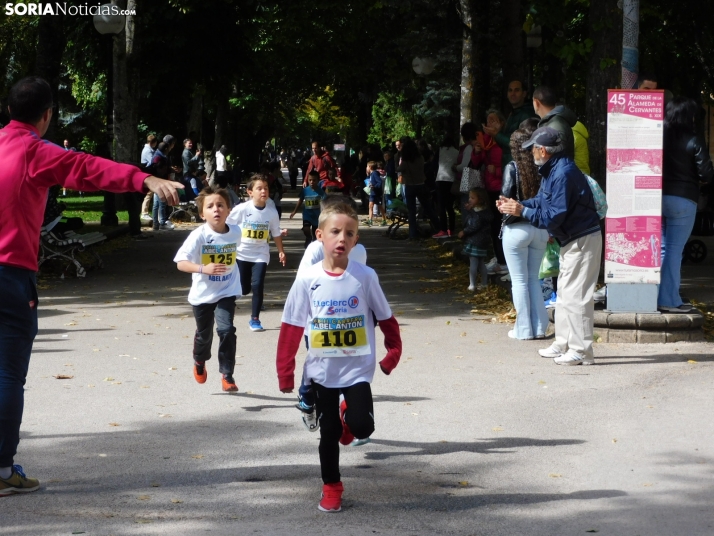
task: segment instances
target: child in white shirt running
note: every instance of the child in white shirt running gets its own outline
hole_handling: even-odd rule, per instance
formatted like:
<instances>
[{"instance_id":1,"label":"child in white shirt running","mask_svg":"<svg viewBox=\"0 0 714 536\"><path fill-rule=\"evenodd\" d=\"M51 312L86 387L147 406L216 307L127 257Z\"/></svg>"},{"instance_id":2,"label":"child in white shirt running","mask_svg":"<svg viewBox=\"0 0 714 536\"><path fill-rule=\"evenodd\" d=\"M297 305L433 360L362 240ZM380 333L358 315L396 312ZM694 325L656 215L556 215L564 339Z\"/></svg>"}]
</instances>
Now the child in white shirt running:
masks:
<instances>
[{"instance_id":1,"label":"child in white shirt running","mask_svg":"<svg viewBox=\"0 0 714 536\"><path fill-rule=\"evenodd\" d=\"M236 330L233 324L236 298L241 292L240 276L236 266L236 251L241 239L240 227L225 224L230 210L230 196L226 190L207 188L200 192L195 201L200 216L207 223L192 231L173 259L180 271L192 273L192 284L187 301L192 305L197 327L193 345L194 377L199 384L206 383L207 373L205 364L211 357L214 317L219 337L218 358L223 391L238 391L234 375L236 348Z\"/></svg>"},{"instance_id":2,"label":"child in white shirt running","mask_svg":"<svg viewBox=\"0 0 714 536\"><path fill-rule=\"evenodd\" d=\"M343 490L339 468L339 444L347 445L355 438L362 439L370 436L374 430L373 403L370 385L376 368L376 351L374 327L375 317L384 335L387 355L379 364L385 374L391 373L400 359L402 346L398 324L391 311L374 270L361 264L349 261L348 256L357 240L358 220L356 212L348 204L336 204L323 210L320 216L317 238L323 245L325 258L296 279L286 301L278 344L277 365L280 391L291 394L294 387L295 357L303 335L307 331L309 348L303 371L304 381L312 384L316 395L316 410L321 432L319 453L323 483L322 498L318 506L321 511L335 512L340 510Z\"/></svg>"},{"instance_id":3,"label":"child in white shirt running","mask_svg":"<svg viewBox=\"0 0 714 536\"><path fill-rule=\"evenodd\" d=\"M226 220L230 224L238 224L241 229L241 240L237 250L238 268L242 285L242 294L246 295L252 292L252 309L249 325L250 331L264 331L259 318L264 296L264 283L270 255L269 241L271 234L279 252L279 260L282 265L286 266L286 257L283 246L278 212L272 203L268 204L269 194L268 178L256 173L246 187L250 199L234 208Z\"/></svg>"}]
</instances>

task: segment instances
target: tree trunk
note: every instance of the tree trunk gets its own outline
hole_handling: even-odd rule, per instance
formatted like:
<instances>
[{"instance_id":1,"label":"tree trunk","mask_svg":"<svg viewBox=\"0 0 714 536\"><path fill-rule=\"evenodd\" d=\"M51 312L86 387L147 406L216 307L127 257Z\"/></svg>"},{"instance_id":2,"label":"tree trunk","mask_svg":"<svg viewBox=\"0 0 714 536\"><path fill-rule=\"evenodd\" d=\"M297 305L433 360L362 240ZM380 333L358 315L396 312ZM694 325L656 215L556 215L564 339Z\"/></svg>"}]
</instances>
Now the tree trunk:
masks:
<instances>
[{"instance_id":1,"label":"tree trunk","mask_svg":"<svg viewBox=\"0 0 714 536\"><path fill-rule=\"evenodd\" d=\"M61 62L66 43L64 32L64 19L60 16L40 16L38 26L38 38L35 67L35 74L47 80L52 90L54 103L58 103L58 89L60 80ZM57 125L59 117L59 113L54 113L49 128L45 137L50 140L61 145L61 140L56 139L57 135ZM54 6L54 2L43 1L40 5L50 4Z\"/></svg>"},{"instance_id":2,"label":"tree trunk","mask_svg":"<svg viewBox=\"0 0 714 536\"><path fill-rule=\"evenodd\" d=\"M114 37L113 78L113 98L114 102L113 117L113 124L115 155L115 159L120 162L139 162L138 128L138 112L137 108L139 80L138 63L138 44L136 38L136 26L134 16L127 16L124 30ZM120 0L117 5L122 9L136 9L136 0Z\"/></svg>"},{"instance_id":3,"label":"tree trunk","mask_svg":"<svg viewBox=\"0 0 714 536\"><path fill-rule=\"evenodd\" d=\"M475 80L474 57L476 38L474 30L474 0L460 0L462 28L462 57L460 111L460 124L470 122L474 116L474 92Z\"/></svg>"},{"instance_id":4,"label":"tree trunk","mask_svg":"<svg viewBox=\"0 0 714 536\"><path fill-rule=\"evenodd\" d=\"M591 2L589 16L590 37L594 43L590 56L586 88L586 126L590 132L589 145L591 175L604 185L605 181L607 112L607 90L617 88L621 78L620 61L622 54L622 12L618 7L618 0L601 0Z\"/></svg>"},{"instance_id":5,"label":"tree trunk","mask_svg":"<svg viewBox=\"0 0 714 536\"><path fill-rule=\"evenodd\" d=\"M197 84L194 89L193 98L187 126L187 131L188 137L190 137L196 142L201 140L202 113L203 111L203 97L204 89L201 85Z\"/></svg>"},{"instance_id":6,"label":"tree trunk","mask_svg":"<svg viewBox=\"0 0 714 536\"><path fill-rule=\"evenodd\" d=\"M639 69L638 48L639 26L639 0L624 0L623 5L623 34L622 71L621 88L636 88Z\"/></svg>"},{"instance_id":7,"label":"tree trunk","mask_svg":"<svg viewBox=\"0 0 714 536\"><path fill-rule=\"evenodd\" d=\"M502 0L502 5L501 9L504 15L504 24L502 32L502 38L498 40L502 45L502 59L503 81L506 87L511 81L518 80L525 84L525 67L523 19L521 5L521 0ZM501 100L506 94L505 89L499 98ZM503 110L508 107L502 106Z\"/></svg>"}]
</instances>

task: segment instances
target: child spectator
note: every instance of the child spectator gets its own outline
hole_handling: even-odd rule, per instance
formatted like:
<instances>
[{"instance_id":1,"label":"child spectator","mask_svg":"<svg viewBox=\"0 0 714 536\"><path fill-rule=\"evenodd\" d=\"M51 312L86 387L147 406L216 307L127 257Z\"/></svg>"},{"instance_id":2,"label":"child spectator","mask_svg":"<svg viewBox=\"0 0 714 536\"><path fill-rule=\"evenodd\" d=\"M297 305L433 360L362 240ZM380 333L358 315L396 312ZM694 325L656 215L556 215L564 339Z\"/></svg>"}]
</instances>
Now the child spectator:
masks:
<instances>
[{"instance_id":1,"label":"child spectator","mask_svg":"<svg viewBox=\"0 0 714 536\"><path fill-rule=\"evenodd\" d=\"M469 195L462 218L464 227L463 231L459 232L458 237L464 240L463 253L469 257L470 263L469 276L470 282L468 290L472 292L487 286L488 282L488 276L485 261L491 241L490 234L490 227L493 216L488 204L488 196L485 190L480 188L474 188L469 191ZM481 274L480 286L477 282L477 273Z\"/></svg>"},{"instance_id":2,"label":"child spectator","mask_svg":"<svg viewBox=\"0 0 714 536\"><path fill-rule=\"evenodd\" d=\"M323 209L316 238L323 244L324 259L296 278L286 301L277 349L277 367L280 391L291 394L294 387L295 357L304 332L308 333L308 353L303 370L304 383L311 384L315 392L316 411L321 430L319 454L323 484L322 498L317 508L325 512L340 512L343 489L339 468L339 444L347 445L355 438L368 438L374 430L373 403L370 385L376 368L375 318L385 336L386 356L379 364L383 372L388 375L397 365L402 352L398 324L391 311L374 270L358 263L349 261L349 254L358 239L358 218L353 208L346 204L337 204Z\"/></svg>"},{"instance_id":3,"label":"child spectator","mask_svg":"<svg viewBox=\"0 0 714 536\"><path fill-rule=\"evenodd\" d=\"M387 150L383 154L384 162L383 167L385 174L383 189L384 195L384 202L385 210L389 208L391 200L393 199L396 194L396 185L397 177L395 160L394 159L391 152Z\"/></svg>"},{"instance_id":4,"label":"child spectator","mask_svg":"<svg viewBox=\"0 0 714 536\"><path fill-rule=\"evenodd\" d=\"M302 230L305 236L305 241L304 246L307 247L315 238L315 233L318 225L320 210L320 203L326 194L319 185L319 174L316 170L312 170L308 176L308 185L301 190L298 201L293 211L290 215L291 220L304 202L304 208L302 214L303 223Z\"/></svg>"},{"instance_id":5,"label":"child spectator","mask_svg":"<svg viewBox=\"0 0 714 536\"><path fill-rule=\"evenodd\" d=\"M239 272L236 268L236 251L241 239L239 227L226 224L230 202L228 194L225 190L206 188L200 192L196 199L199 215L206 223L192 231L173 259L180 271L192 273L192 285L187 299L192 306L197 326L193 345L194 377L200 385L207 381L205 362L211 358L214 318L216 323L219 340L218 353L219 371L222 375L222 391L238 391L233 375L235 366L236 344L236 330L233 323L236 297L242 292Z\"/></svg>"},{"instance_id":6,"label":"child spectator","mask_svg":"<svg viewBox=\"0 0 714 536\"><path fill-rule=\"evenodd\" d=\"M237 255L243 296L253 292L251 317L249 321L250 331L264 331L259 319L260 311L263 303L265 274L270 257L269 239L271 235L278 249L280 263L285 267L286 259L282 241L279 216L277 208L268 204L269 194L269 185L267 176L258 174L253 176L247 186L247 192L250 198L233 209L227 219L227 223L240 225L241 229L241 240L237 250Z\"/></svg>"},{"instance_id":7,"label":"child spectator","mask_svg":"<svg viewBox=\"0 0 714 536\"><path fill-rule=\"evenodd\" d=\"M367 165L367 172L369 179L370 192L369 197L369 216L366 223L371 226L373 223L374 208L377 207L382 216L382 220L381 225L387 226L386 211L383 204L383 195L384 171L380 172L378 163L374 161L370 161Z\"/></svg>"}]
</instances>

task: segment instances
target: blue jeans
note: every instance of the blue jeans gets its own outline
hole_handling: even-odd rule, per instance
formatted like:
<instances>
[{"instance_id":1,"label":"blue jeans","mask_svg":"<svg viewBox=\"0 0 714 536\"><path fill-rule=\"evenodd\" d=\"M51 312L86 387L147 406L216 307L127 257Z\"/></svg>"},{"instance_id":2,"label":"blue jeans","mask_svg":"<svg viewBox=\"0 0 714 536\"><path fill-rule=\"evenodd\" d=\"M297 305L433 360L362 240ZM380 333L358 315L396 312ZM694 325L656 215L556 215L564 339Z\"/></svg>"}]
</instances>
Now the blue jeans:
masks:
<instances>
[{"instance_id":1,"label":"blue jeans","mask_svg":"<svg viewBox=\"0 0 714 536\"><path fill-rule=\"evenodd\" d=\"M0 265L0 286L3 290L0 302L0 467L11 467L19 442L19 433L24 407L24 387L28 370L33 341L38 332L37 311L38 302L35 272L23 269Z\"/></svg>"},{"instance_id":2,"label":"blue jeans","mask_svg":"<svg viewBox=\"0 0 714 536\"><path fill-rule=\"evenodd\" d=\"M694 201L679 196L663 195L662 200L662 212L661 279L658 295L658 306L673 307L678 307L683 304L679 292L681 280L681 264L684 248L692 231L696 215L697 205Z\"/></svg>"},{"instance_id":3,"label":"blue jeans","mask_svg":"<svg viewBox=\"0 0 714 536\"><path fill-rule=\"evenodd\" d=\"M153 227L157 229L160 224L165 224L167 221L166 210L167 212L167 206L165 202L161 200L157 194L154 194L154 199L152 212L153 222Z\"/></svg>"},{"instance_id":4,"label":"blue jeans","mask_svg":"<svg viewBox=\"0 0 714 536\"><path fill-rule=\"evenodd\" d=\"M253 262L238 260L237 263L241 279L242 293L245 296L252 292L252 304L251 319L258 319L264 298L264 284L267 268L267 264L263 262Z\"/></svg>"},{"instance_id":5,"label":"blue jeans","mask_svg":"<svg viewBox=\"0 0 714 536\"><path fill-rule=\"evenodd\" d=\"M545 336L549 321L545 307L539 280L539 270L548 239L548 234L546 230L536 228L527 222L519 222L504 226L503 235L503 248L505 257L512 283L512 289L513 301L517 314L514 332L517 339L531 339L537 336Z\"/></svg>"}]
</instances>

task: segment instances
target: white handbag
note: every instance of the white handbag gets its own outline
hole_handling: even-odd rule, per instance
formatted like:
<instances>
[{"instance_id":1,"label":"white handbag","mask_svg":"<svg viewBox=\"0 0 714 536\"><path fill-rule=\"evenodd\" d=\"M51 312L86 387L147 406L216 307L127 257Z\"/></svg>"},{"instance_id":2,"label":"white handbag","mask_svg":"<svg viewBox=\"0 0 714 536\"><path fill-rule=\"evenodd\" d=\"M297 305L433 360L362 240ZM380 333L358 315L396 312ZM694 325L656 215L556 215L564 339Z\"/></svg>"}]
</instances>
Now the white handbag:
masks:
<instances>
[{"instance_id":1,"label":"white handbag","mask_svg":"<svg viewBox=\"0 0 714 536\"><path fill-rule=\"evenodd\" d=\"M468 167L463 169L461 177L460 187L459 189L460 193L467 193L473 188L483 188L483 183L480 171L473 168Z\"/></svg>"}]
</instances>

